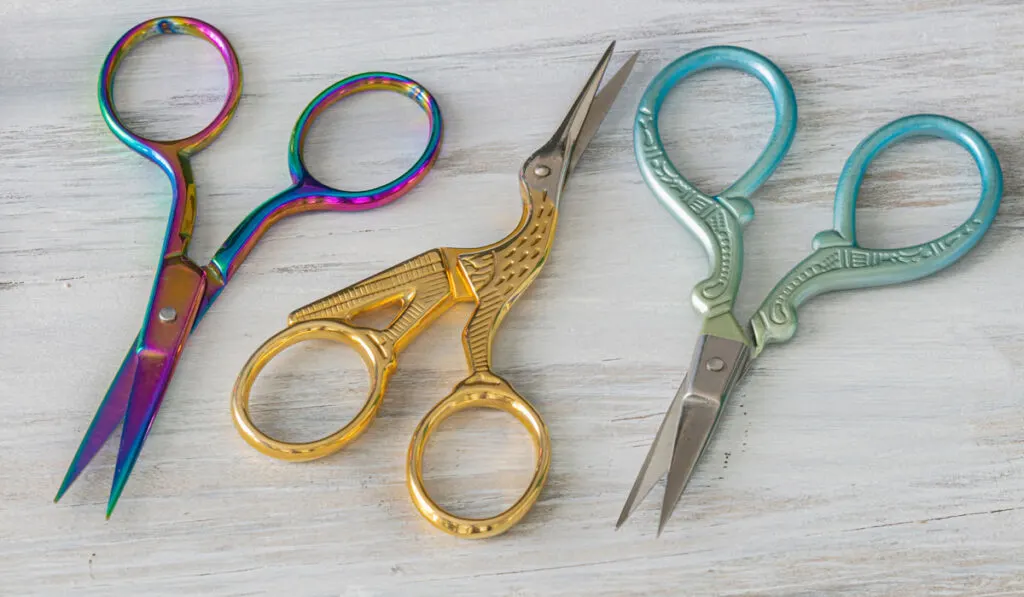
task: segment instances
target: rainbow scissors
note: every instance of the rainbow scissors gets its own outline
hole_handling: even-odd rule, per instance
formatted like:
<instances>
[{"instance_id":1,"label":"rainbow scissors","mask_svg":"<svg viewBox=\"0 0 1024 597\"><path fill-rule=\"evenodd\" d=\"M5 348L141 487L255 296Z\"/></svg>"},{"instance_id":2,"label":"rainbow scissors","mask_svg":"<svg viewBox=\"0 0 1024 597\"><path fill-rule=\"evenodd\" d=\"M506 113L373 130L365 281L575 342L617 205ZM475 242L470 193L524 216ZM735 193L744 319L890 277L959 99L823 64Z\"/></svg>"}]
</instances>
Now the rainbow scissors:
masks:
<instances>
[{"instance_id":1,"label":"rainbow scissors","mask_svg":"<svg viewBox=\"0 0 1024 597\"><path fill-rule=\"evenodd\" d=\"M457 302L475 303L475 309L463 333L463 343L470 374L428 412L414 432L407 458L407 485L417 510L434 526L455 536L478 539L503 533L518 522L535 503L546 480L550 461L550 441L546 425L531 404L519 395L512 385L491 370L492 341L503 318L540 272L552 248L561 196L569 177L613 103L638 55L633 54L598 94L598 88L613 53L614 41L606 51L553 137L524 162L519 177L524 214L516 228L502 240L481 248L439 248L428 251L290 313L287 328L267 340L251 357L240 373L232 395L232 415L243 440L263 453L282 460L305 461L335 453L364 432L378 412L389 378L397 366L397 353L407 347L417 335ZM429 497L422 482L422 459L429 436L443 420L464 409L484 407L506 411L525 426L536 448L536 470L526 491L508 510L486 519L459 518L445 511ZM248 401L254 381L266 364L287 347L310 339L325 339L343 343L357 350L370 372L370 387L365 405L346 426L319 440L303 443L287 443L268 436L251 421ZM400 310L383 330L356 326L352 322L357 315L395 304Z\"/></svg>"},{"instance_id":2,"label":"rainbow scissors","mask_svg":"<svg viewBox=\"0 0 1024 597\"><path fill-rule=\"evenodd\" d=\"M873 132L856 147L840 174L834 202L834 228L818 233L813 240L814 251L781 279L744 328L738 322L732 310L742 275L742 229L755 215L749 198L773 172L791 145L796 125L796 103L792 87L782 72L764 56L737 47L708 47L680 57L657 75L642 96L635 118L634 135L635 155L644 180L660 202L700 241L709 256L711 275L696 285L691 297L693 305L705 318L687 376L670 406L616 524L618 529L663 475L668 474L658 531L660 535L709 441L728 397L767 344L786 342L796 333L796 310L805 300L824 292L888 285L920 279L950 266L972 249L989 229L1002 197L1002 173L995 152L979 133L961 122L937 115L914 115L898 119ZM939 137L959 144L972 155L981 174L982 192L976 208L963 224L930 242L904 248L883 250L864 248L856 244L855 203L868 164L879 153L896 142L919 136ZM665 153L658 131L658 114L668 92L687 76L711 68L733 68L758 78L769 90L775 106L775 123L768 145L748 171L718 196L711 197L701 192L681 175Z\"/></svg>"},{"instance_id":3,"label":"rainbow scissors","mask_svg":"<svg viewBox=\"0 0 1024 597\"><path fill-rule=\"evenodd\" d=\"M107 513L109 518L123 490L156 415L188 337L244 261L249 252L272 225L286 216L311 211L355 211L380 207L397 199L421 180L437 158L441 143L442 124L439 106L425 88L403 76L386 73L364 73L341 80L324 90L302 112L290 138L288 163L293 185L261 204L241 221L206 266L201 267L186 255L197 211L195 187L189 158L209 144L224 129L235 110L241 95L242 78L237 56L225 36L209 24L188 17L164 17L146 21L132 28L114 45L103 64L99 86L99 103L102 116L113 133L131 148L162 168L169 178L172 188L170 216L156 277L144 321L88 429L54 500L59 500L121 422L123 427ZM228 71L229 89L223 109L206 128L187 138L174 141L156 141L135 134L122 124L114 107L112 95L115 73L123 57L140 42L159 34L188 34L208 41L218 49ZM329 106L347 96L371 89L391 90L411 97L427 114L431 129L426 149L410 169L391 182L367 191L355 192L333 189L317 181L303 164L303 143L314 119Z\"/></svg>"}]
</instances>

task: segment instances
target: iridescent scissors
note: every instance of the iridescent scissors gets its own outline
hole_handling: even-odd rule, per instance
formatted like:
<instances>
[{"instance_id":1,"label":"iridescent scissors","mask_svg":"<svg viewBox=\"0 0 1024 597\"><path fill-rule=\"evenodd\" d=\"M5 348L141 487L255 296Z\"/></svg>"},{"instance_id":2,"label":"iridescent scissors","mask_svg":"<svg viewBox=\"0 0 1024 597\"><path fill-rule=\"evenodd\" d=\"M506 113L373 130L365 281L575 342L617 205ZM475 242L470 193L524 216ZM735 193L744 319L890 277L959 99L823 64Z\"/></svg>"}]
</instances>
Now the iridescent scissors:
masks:
<instances>
[{"instance_id":1,"label":"iridescent scissors","mask_svg":"<svg viewBox=\"0 0 1024 597\"><path fill-rule=\"evenodd\" d=\"M434 526L457 537L480 538L501 534L517 523L535 503L546 480L550 461L550 441L546 425L531 404L519 395L512 385L491 370L492 343L502 319L539 273L552 249L560 200L567 180L613 103L635 61L634 53L598 94L598 87L612 56L614 41L607 49L566 116L550 140L523 162L519 177L524 214L516 228L502 240L481 248L439 248L425 252L291 313L286 328L266 341L251 357L240 373L232 395L232 415L243 439L262 453L284 460L304 461L323 457L338 451L365 431L378 412L389 378L397 366L397 355L425 328L457 302L476 303L462 337L470 374L428 412L414 432L407 457L407 485L416 508ZM515 416L528 430L536 449L536 469L528 488L512 506L500 514L484 519L460 518L445 511L429 497L422 482L422 460L426 442L441 421L462 410L481 407L499 409ZM266 364L287 347L309 339L326 339L346 344L357 350L371 374L367 401L352 421L335 433L308 443L288 443L269 437L251 422L248 399L254 381ZM396 304L400 311L383 330L353 325L357 315Z\"/></svg>"},{"instance_id":2,"label":"iridescent scissors","mask_svg":"<svg viewBox=\"0 0 1024 597\"><path fill-rule=\"evenodd\" d=\"M617 522L619 528L662 476L668 473L658 532L664 528L714 430L727 399L748 370L751 363L768 344L786 342L796 333L796 310L805 300L825 292L895 284L923 278L950 266L972 249L989 229L1002 197L1002 173L995 152L978 132L957 120L935 115L914 115L898 119L873 132L856 147L839 177L834 206L834 228L815 235L812 253L782 278L754 314L745 330L732 312L742 273L742 229L755 215L748 199L774 171L791 144L796 124L796 103L791 84L776 66L758 53L735 47L708 47L678 58L655 77L641 99L635 118L634 141L636 158L645 182L665 208L698 238L709 256L711 275L696 286L691 296L694 307L705 317L688 374L670 406ZM855 202L869 161L895 142L919 136L939 137L959 144L972 155L981 174L982 188L978 206L962 225L930 242L904 248L883 250L863 248L856 243ZM710 68L732 68L754 76L768 88L775 106L775 124L766 148L747 172L718 196L708 197L684 178L666 155L658 131L658 114L668 92L685 77Z\"/></svg>"},{"instance_id":3,"label":"iridescent scissors","mask_svg":"<svg viewBox=\"0 0 1024 597\"><path fill-rule=\"evenodd\" d=\"M54 500L59 500L121 422L123 427L107 513L109 518L137 460L188 337L259 240L274 223L290 215L311 211L351 211L371 209L393 202L421 180L437 158L441 143L442 123L438 104L425 88L405 77L388 73L364 73L341 80L324 90L302 111L290 138L288 162L292 185L259 206L242 220L207 265L201 267L187 256L197 209L190 157L208 145L223 130L234 113L241 94L242 76L235 52L223 34L207 23L187 17L165 17L148 20L131 29L114 45L103 64L99 86L99 106L104 119L115 135L131 148L162 168L170 179L172 188L170 216L156 277L141 330L133 342L84 437ZM214 44L228 68L229 88L224 107L208 126L192 136L177 141L155 141L133 133L120 121L112 99L115 72L125 55L140 42L160 34L189 34ZM427 147L413 166L395 180L372 190L356 192L337 190L320 183L307 170L303 162L303 145L313 120L330 105L347 96L371 89L391 90L411 97L426 112L431 126Z\"/></svg>"}]
</instances>

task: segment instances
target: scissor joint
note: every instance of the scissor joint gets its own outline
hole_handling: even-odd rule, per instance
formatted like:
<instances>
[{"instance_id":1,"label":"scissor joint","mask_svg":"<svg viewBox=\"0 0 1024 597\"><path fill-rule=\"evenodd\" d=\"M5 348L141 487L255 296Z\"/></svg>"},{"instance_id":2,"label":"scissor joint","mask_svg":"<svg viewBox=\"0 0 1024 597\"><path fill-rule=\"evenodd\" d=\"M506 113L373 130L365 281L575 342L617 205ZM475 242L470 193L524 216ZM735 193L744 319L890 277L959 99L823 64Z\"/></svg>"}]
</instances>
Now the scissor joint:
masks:
<instances>
[{"instance_id":1,"label":"scissor joint","mask_svg":"<svg viewBox=\"0 0 1024 597\"><path fill-rule=\"evenodd\" d=\"M699 336L687 379L682 393L687 401L697 399L718 405L724 403L732 387L741 376L750 352L750 346L746 342L704 334Z\"/></svg>"}]
</instances>

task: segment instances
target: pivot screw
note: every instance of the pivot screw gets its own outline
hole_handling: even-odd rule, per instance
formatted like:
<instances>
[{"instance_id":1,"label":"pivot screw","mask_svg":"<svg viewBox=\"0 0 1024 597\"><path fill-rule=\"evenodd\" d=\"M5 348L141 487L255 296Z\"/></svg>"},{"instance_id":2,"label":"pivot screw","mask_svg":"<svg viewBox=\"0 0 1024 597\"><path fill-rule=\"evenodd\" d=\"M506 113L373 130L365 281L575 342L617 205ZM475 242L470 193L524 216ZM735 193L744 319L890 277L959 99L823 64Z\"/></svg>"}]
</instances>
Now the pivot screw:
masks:
<instances>
[{"instance_id":1,"label":"pivot screw","mask_svg":"<svg viewBox=\"0 0 1024 597\"><path fill-rule=\"evenodd\" d=\"M714 372L718 372L722 371L725 367L725 362L721 358L713 357L706 362L706 368L710 371Z\"/></svg>"},{"instance_id":2,"label":"pivot screw","mask_svg":"<svg viewBox=\"0 0 1024 597\"><path fill-rule=\"evenodd\" d=\"M159 320L164 323L168 323L172 322L177 318L177 314L176 310L172 307L164 307L159 310L158 315Z\"/></svg>"},{"instance_id":3,"label":"pivot screw","mask_svg":"<svg viewBox=\"0 0 1024 597\"><path fill-rule=\"evenodd\" d=\"M544 165L539 165L534 168L534 174L541 178L548 176L551 172L550 168Z\"/></svg>"}]
</instances>

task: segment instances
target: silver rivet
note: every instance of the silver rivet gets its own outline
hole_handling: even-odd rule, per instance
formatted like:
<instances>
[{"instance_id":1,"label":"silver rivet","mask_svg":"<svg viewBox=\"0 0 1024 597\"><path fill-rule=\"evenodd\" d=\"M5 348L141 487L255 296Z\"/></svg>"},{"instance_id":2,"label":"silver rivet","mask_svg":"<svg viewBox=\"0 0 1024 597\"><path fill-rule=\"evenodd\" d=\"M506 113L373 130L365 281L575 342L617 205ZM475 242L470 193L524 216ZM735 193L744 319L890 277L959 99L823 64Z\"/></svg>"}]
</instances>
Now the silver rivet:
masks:
<instances>
[{"instance_id":1,"label":"silver rivet","mask_svg":"<svg viewBox=\"0 0 1024 597\"><path fill-rule=\"evenodd\" d=\"M172 307L164 307L159 310L158 315L159 321L166 323L172 322L176 319L177 315L176 310Z\"/></svg>"},{"instance_id":2,"label":"silver rivet","mask_svg":"<svg viewBox=\"0 0 1024 597\"><path fill-rule=\"evenodd\" d=\"M725 363L722 359L717 357L713 357L706 362L706 368L710 371L714 372L718 372L722 371L725 367Z\"/></svg>"},{"instance_id":3,"label":"silver rivet","mask_svg":"<svg viewBox=\"0 0 1024 597\"><path fill-rule=\"evenodd\" d=\"M544 165L539 165L534 168L534 174L537 176L542 178L547 176L551 173L550 168Z\"/></svg>"}]
</instances>

